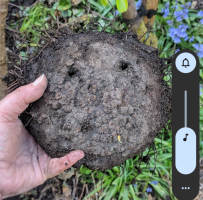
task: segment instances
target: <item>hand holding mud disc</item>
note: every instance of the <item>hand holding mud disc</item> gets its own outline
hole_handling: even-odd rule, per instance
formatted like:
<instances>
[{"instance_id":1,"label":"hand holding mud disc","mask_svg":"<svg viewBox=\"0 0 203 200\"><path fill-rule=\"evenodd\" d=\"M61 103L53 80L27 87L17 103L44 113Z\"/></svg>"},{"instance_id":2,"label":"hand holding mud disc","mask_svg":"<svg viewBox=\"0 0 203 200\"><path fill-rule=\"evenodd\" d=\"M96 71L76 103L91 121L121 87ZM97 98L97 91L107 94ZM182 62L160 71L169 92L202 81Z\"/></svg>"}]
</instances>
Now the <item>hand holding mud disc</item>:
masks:
<instances>
[{"instance_id":1,"label":"hand holding mud disc","mask_svg":"<svg viewBox=\"0 0 203 200\"><path fill-rule=\"evenodd\" d=\"M104 33L89 32L86 34L77 34L64 36L44 48L41 55L34 61L29 64L29 70L25 69L26 79L16 78L22 85L32 81L41 74L45 74L48 80L48 87L41 99L32 104L29 111L31 115L24 114L20 117L26 125L32 117L32 119L27 127L34 138L51 157L60 157L76 149L82 150L86 156L74 166L78 167L84 164L93 169L99 169L104 170L123 163L124 161L145 150L150 144L168 120L171 112L171 91L163 80L163 63L157 54L156 50L139 42L135 37L128 36L127 40L123 40L126 34L111 35ZM120 138L121 143L118 140L118 135Z\"/></svg>"}]
</instances>

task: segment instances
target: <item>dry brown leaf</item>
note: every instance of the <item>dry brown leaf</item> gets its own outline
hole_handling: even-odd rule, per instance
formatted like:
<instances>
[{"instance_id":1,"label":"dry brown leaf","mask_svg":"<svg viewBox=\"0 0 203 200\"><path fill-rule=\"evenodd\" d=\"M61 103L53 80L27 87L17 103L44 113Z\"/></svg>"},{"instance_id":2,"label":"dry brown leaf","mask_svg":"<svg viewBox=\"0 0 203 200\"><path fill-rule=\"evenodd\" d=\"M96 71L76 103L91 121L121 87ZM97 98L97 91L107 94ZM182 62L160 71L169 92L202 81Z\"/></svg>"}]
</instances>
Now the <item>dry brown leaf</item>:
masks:
<instances>
[{"instance_id":1,"label":"dry brown leaf","mask_svg":"<svg viewBox=\"0 0 203 200\"><path fill-rule=\"evenodd\" d=\"M70 187L66 185L64 185L62 189L63 191L64 196L67 198L71 198L71 195L72 191Z\"/></svg>"},{"instance_id":2,"label":"dry brown leaf","mask_svg":"<svg viewBox=\"0 0 203 200\"><path fill-rule=\"evenodd\" d=\"M150 193L148 196L148 200L153 200L152 196L151 195Z\"/></svg>"},{"instance_id":3,"label":"dry brown leaf","mask_svg":"<svg viewBox=\"0 0 203 200\"><path fill-rule=\"evenodd\" d=\"M77 5L83 0L72 0L73 5Z\"/></svg>"},{"instance_id":4,"label":"dry brown leaf","mask_svg":"<svg viewBox=\"0 0 203 200\"><path fill-rule=\"evenodd\" d=\"M71 167L69 171L67 172L65 171L58 175L58 178L62 180L66 180L70 178L74 175L74 168Z\"/></svg>"},{"instance_id":5,"label":"dry brown leaf","mask_svg":"<svg viewBox=\"0 0 203 200\"><path fill-rule=\"evenodd\" d=\"M195 9L196 5L197 5L197 1L193 1L191 7L191 9Z\"/></svg>"}]
</instances>

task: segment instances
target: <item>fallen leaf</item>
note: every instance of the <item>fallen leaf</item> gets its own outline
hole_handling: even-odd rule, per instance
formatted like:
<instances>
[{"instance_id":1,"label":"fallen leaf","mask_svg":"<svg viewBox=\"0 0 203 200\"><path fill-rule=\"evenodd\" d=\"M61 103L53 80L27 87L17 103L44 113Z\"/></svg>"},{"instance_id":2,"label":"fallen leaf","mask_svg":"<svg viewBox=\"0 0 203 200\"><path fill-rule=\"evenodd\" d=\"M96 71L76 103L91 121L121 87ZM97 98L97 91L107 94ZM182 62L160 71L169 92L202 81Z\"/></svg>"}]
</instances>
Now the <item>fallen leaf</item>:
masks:
<instances>
[{"instance_id":1,"label":"fallen leaf","mask_svg":"<svg viewBox=\"0 0 203 200\"><path fill-rule=\"evenodd\" d=\"M148 200L153 200L151 194L148 195Z\"/></svg>"},{"instance_id":2,"label":"fallen leaf","mask_svg":"<svg viewBox=\"0 0 203 200\"><path fill-rule=\"evenodd\" d=\"M67 198L71 198L71 194L72 192L71 188L67 185L63 185L63 186L62 190L65 197Z\"/></svg>"},{"instance_id":3,"label":"fallen leaf","mask_svg":"<svg viewBox=\"0 0 203 200\"><path fill-rule=\"evenodd\" d=\"M81 3L82 0L72 0L72 3L75 5L79 5L77 4Z\"/></svg>"},{"instance_id":4,"label":"fallen leaf","mask_svg":"<svg viewBox=\"0 0 203 200\"><path fill-rule=\"evenodd\" d=\"M197 5L197 1L193 1L191 7L191 9L195 9L196 5Z\"/></svg>"},{"instance_id":5,"label":"fallen leaf","mask_svg":"<svg viewBox=\"0 0 203 200\"><path fill-rule=\"evenodd\" d=\"M68 172L65 171L58 175L58 178L62 180L66 180L70 178L74 175L74 169L72 166L68 171Z\"/></svg>"}]
</instances>

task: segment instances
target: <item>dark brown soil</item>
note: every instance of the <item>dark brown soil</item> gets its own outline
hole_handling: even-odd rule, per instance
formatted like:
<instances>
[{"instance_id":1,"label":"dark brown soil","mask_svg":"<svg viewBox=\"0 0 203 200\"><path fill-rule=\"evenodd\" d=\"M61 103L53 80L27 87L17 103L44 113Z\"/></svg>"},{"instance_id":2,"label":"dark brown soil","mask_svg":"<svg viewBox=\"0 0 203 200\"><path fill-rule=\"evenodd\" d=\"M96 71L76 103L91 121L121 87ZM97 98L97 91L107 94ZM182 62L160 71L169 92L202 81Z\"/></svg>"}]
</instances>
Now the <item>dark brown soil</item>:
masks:
<instances>
[{"instance_id":1,"label":"dark brown soil","mask_svg":"<svg viewBox=\"0 0 203 200\"><path fill-rule=\"evenodd\" d=\"M166 85L163 80L163 74L161 70L163 67L163 62L158 56L156 50L139 42L135 36L128 36L127 41L124 34L114 35L103 33L97 33L89 32L85 34L68 35L62 39L55 40L45 48L35 62L30 63L26 70L24 71L26 79L17 78L21 86L33 81L42 74L45 74L48 79L48 87L41 99L34 103L29 111L31 115L21 115L24 125L32 118L31 122L27 127L36 140L51 157L59 157L63 156L71 151L78 149L84 151L85 157L74 166L79 167L83 164L88 166L91 169L99 169L104 170L123 163L126 160L143 151L153 140L156 135L168 120L171 112L171 91ZM119 135L122 143L118 141Z\"/></svg>"}]
</instances>

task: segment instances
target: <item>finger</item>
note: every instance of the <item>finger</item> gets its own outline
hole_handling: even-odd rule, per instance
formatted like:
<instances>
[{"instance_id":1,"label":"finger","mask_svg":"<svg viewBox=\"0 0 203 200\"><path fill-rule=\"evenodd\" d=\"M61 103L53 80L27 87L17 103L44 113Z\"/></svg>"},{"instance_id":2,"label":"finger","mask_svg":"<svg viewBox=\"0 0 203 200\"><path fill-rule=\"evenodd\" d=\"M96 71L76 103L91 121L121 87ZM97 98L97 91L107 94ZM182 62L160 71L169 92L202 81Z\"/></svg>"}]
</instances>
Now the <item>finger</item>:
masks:
<instances>
[{"instance_id":1,"label":"finger","mask_svg":"<svg viewBox=\"0 0 203 200\"><path fill-rule=\"evenodd\" d=\"M63 157L59 158L54 158L50 160L48 165L47 167L46 174L47 172L46 177L47 179L56 176L65 170L69 168L76 163L76 162L84 157L84 153L82 151L78 150L70 153Z\"/></svg>"},{"instance_id":2,"label":"finger","mask_svg":"<svg viewBox=\"0 0 203 200\"><path fill-rule=\"evenodd\" d=\"M20 114L27 108L30 103L35 101L39 99L43 94L47 86L47 78L43 75L42 75L32 83L29 84L24 86L20 87L13 92L7 95L4 99L0 101L0 119L5 119L8 121L13 121L17 119L19 114Z\"/></svg>"}]
</instances>

